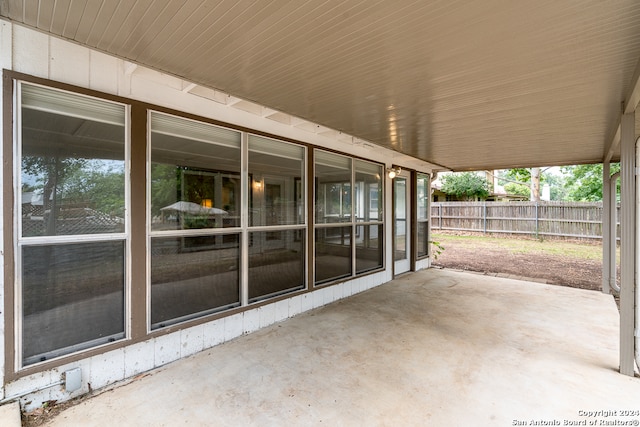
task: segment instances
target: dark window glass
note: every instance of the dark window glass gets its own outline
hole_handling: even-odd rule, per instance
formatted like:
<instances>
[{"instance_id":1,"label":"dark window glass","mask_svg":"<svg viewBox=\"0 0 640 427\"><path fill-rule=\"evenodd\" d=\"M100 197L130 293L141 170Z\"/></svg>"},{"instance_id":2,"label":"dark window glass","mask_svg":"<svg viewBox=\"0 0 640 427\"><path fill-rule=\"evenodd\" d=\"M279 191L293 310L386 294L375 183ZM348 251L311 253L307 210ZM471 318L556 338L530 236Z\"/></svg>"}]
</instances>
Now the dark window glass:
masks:
<instances>
[{"instance_id":1,"label":"dark window glass","mask_svg":"<svg viewBox=\"0 0 640 427\"><path fill-rule=\"evenodd\" d=\"M22 325L23 339L22 346L23 364L27 365L122 338L124 334L125 245L123 241L105 241L99 242L35 246L22 247Z\"/></svg>"},{"instance_id":2,"label":"dark window glass","mask_svg":"<svg viewBox=\"0 0 640 427\"><path fill-rule=\"evenodd\" d=\"M351 240L351 225L344 227L335 227L319 228L315 230L315 282L322 282L350 276L352 267Z\"/></svg>"},{"instance_id":3,"label":"dark window glass","mask_svg":"<svg viewBox=\"0 0 640 427\"><path fill-rule=\"evenodd\" d=\"M237 233L227 235L151 238L151 317L152 329L161 327L239 305L239 267L240 239Z\"/></svg>"},{"instance_id":4,"label":"dark window glass","mask_svg":"<svg viewBox=\"0 0 640 427\"><path fill-rule=\"evenodd\" d=\"M19 207L20 219L17 240L17 291L20 295L20 360L24 366L125 338L126 180L126 109L124 105L78 94L21 82L18 86L20 105L18 118L19 130L17 176L20 186ZM109 240L95 240L99 234L109 235Z\"/></svg>"},{"instance_id":5,"label":"dark window glass","mask_svg":"<svg viewBox=\"0 0 640 427\"><path fill-rule=\"evenodd\" d=\"M281 230L277 231L250 232L249 265L249 301L251 302L268 297L303 288L305 281L305 257L304 230Z\"/></svg>"},{"instance_id":6,"label":"dark window glass","mask_svg":"<svg viewBox=\"0 0 640 427\"><path fill-rule=\"evenodd\" d=\"M375 225L358 225L356 228L356 273L360 273L380 268L383 266L383 253L382 249L383 227L380 223Z\"/></svg>"},{"instance_id":7,"label":"dark window glass","mask_svg":"<svg viewBox=\"0 0 640 427\"><path fill-rule=\"evenodd\" d=\"M428 255L428 222L418 222L417 227L417 253L418 257L422 257Z\"/></svg>"}]
</instances>

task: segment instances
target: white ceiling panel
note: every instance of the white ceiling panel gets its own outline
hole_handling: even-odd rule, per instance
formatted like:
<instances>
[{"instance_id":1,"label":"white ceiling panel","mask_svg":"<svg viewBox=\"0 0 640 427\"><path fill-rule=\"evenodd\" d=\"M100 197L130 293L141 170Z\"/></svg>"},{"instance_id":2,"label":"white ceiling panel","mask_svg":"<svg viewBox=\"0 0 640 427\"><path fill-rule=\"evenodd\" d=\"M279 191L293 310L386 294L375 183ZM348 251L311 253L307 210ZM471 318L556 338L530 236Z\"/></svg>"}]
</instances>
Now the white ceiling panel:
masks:
<instances>
[{"instance_id":1,"label":"white ceiling panel","mask_svg":"<svg viewBox=\"0 0 640 427\"><path fill-rule=\"evenodd\" d=\"M632 0L604 1L600 0L513 2L498 0L473 1L357 0L299 1L201 0L173 1L165 0L0 0L1 16L144 65L322 125L454 170L464 170L600 162L619 122L621 106L629 92L640 53L640 2Z\"/></svg>"}]
</instances>

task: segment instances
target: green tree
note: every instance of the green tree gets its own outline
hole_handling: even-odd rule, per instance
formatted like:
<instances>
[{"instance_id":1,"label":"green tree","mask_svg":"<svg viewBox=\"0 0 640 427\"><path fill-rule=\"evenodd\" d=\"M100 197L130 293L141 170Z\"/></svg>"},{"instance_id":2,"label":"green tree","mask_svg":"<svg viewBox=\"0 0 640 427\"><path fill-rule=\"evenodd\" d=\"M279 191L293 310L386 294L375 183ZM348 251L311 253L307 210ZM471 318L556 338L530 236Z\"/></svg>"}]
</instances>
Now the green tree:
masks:
<instances>
[{"instance_id":1,"label":"green tree","mask_svg":"<svg viewBox=\"0 0 640 427\"><path fill-rule=\"evenodd\" d=\"M544 183L549 184L550 188L550 201L559 201L566 200L566 196L567 192L565 185L565 181L566 179L563 175L559 175L551 173L543 173L542 178Z\"/></svg>"},{"instance_id":2,"label":"green tree","mask_svg":"<svg viewBox=\"0 0 640 427\"><path fill-rule=\"evenodd\" d=\"M567 190L567 200L574 201L602 201L603 171L603 164L596 164L569 166L562 168L563 172L567 175L565 186ZM612 174L619 171L620 167L619 163L612 163L610 169Z\"/></svg>"},{"instance_id":3,"label":"green tree","mask_svg":"<svg viewBox=\"0 0 640 427\"><path fill-rule=\"evenodd\" d=\"M529 198L531 191L529 186L512 182L510 182L506 184L505 183L504 188L507 194L514 195L518 195Z\"/></svg>"},{"instance_id":4,"label":"green tree","mask_svg":"<svg viewBox=\"0 0 640 427\"><path fill-rule=\"evenodd\" d=\"M160 209L165 206L169 205L179 200L179 195L181 194L182 176L180 167L171 164L151 163L151 213L153 217L160 215Z\"/></svg>"},{"instance_id":5,"label":"green tree","mask_svg":"<svg viewBox=\"0 0 640 427\"><path fill-rule=\"evenodd\" d=\"M530 169L526 168L515 168L513 169L509 169L505 170L503 176L511 181L515 181L523 185L530 185L531 173Z\"/></svg>"},{"instance_id":6,"label":"green tree","mask_svg":"<svg viewBox=\"0 0 640 427\"><path fill-rule=\"evenodd\" d=\"M453 195L461 199L467 200L472 199L484 199L489 196L490 192L489 182L483 177L473 172L463 172L465 173L460 173L445 175L441 178L442 184L441 190L445 193Z\"/></svg>"},{"instance_id":7,"label":"green tree","mask_svg":"<svg viewBox=\"0 0 640 427\"><path fill-rule=\"evenodd\" d=\"M529 195L532 200L540 201L540 185L544 180L540 168L536 167L537 168L516 168L507 170L505 176L524 185L528 185L530 188ZM521 194L520 192L515 194Z\"/></svg>"},{"instance_id":8,"label":"green tree","mask_svg":"<svg viewBox=\"0 0 640 427\"><path fill-rule=\"evenodd\" d=\"M508 193L521 195L530 197L531 193L531 169L521 168L507 169L502 173L500 182ZM548 184L550 188L550 200L555 201L565 200L567 192L564 176L560 176L546 171L550 168L545 168L540 170L540 184Z\"/></svg>"},{"instance_id":9,"label":"green tree","mask_svg":"<svg viewBox=\"0 0 640 427\"><path fill-rule=\"evenodd\" d=\"M44 205L44 209L50 212L44 224L44 232L49 235L56 235L56 219L59 215L60 205L61 205L67 179L85 167L87 162L85 159L65 158L56 155L54 156L24 156L22 160L22 178L35 183L31 187L33 191L42 191L42 198Z\"/></svg>"},{"instance_id":10,"label":"green tree","mask_svg":"<svg viewBox=\"0 0 640 427\"><path fill-rule=\"evenodd\" d=\"M112 216L123 217L125 213L125 187L124 166L122 162L97 159L87 160L81 168L75 169L72 173L68 173L64 183L62 196L66 203L84 204L98 211Z\"/></svg>"}]
</instances>

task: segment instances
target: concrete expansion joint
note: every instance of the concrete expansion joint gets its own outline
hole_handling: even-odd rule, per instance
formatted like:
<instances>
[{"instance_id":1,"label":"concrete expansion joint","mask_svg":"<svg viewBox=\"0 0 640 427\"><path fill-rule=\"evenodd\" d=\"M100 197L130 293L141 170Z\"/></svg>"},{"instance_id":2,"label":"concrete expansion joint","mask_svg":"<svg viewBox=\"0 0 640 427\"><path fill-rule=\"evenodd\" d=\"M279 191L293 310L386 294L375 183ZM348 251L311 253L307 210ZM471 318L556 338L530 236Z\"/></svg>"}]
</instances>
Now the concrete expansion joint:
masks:
<instances>
[{"instance_id":1,"label":"concrete expansion joint","mask_svg":"<svg viewBox=\"0 0 640 427\"><path fill-rule=\"evenodd\" d=\"M468 273L493 277L505 278L508 279L546 284L550 283L545 279L537 278L533 278L522 276L514 275L506 273L499 273L476 271L460 269L446 269L446 270L464 273ZM439 267L439 269L445 270L445 267Z\"/></svg>"}]
</instances>

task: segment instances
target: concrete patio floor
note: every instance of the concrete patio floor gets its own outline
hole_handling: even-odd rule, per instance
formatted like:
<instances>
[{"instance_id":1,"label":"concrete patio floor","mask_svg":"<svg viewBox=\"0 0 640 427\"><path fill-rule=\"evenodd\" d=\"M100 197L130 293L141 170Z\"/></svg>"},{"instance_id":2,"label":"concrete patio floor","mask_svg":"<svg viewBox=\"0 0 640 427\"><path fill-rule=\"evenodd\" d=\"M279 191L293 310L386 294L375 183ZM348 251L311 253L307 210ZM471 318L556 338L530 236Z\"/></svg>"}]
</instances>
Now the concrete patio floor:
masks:
<instances>
[{"instance_id":1,"label":"concrete patio floor","mask_svg":"<svg viewBox=\"0 0 640 427\"><path fill-rule=\"evenodd\" d=\"M622 410L640 411L640 379L618 374L618 314L613 298L602 293L453 271L432 269L406 275L372 290L304 314L166 366L67 409L49 423L54 426L151 426L204 425L208 426L273 425L389 426L410 425L453 426L571 425L567 421L601 426L600 420L632 422L640 417L623 415Z\"/></svg>"}]
</instances>

